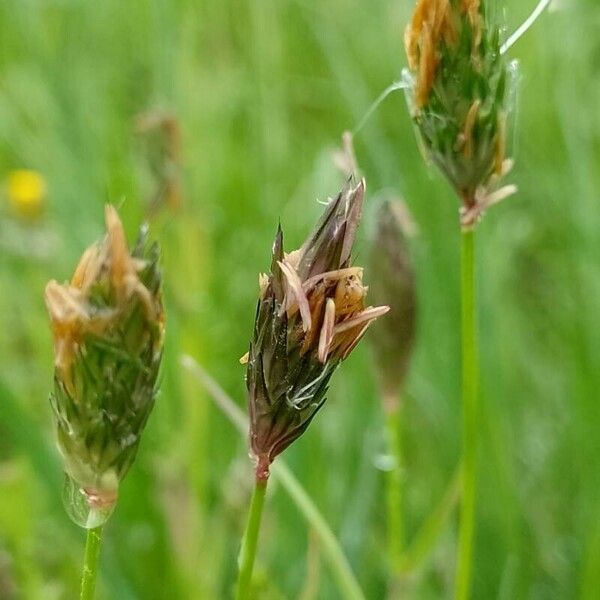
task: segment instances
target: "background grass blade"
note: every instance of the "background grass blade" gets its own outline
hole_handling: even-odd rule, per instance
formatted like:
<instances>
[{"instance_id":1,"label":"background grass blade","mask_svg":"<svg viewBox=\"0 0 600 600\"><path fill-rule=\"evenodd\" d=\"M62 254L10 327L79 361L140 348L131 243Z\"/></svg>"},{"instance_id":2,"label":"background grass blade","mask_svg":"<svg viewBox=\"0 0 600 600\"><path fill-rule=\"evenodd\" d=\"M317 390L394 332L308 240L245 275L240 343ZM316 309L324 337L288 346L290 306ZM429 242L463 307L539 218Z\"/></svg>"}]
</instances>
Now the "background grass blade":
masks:
<instances>
[{"instance_id":1,"label":"background grass blade","mask_svg":"<svg viewBox=\"0 0 600 600\"><path fill-rule=\"evenodd\" d=\"M286 491L305 518L308 525L314 530L316 537L321 543L323 553L329 561L331 569L336 578L340 591L344 597L353 600L364 600L364 596L339 543L313 501L287 466L283 459L279 458L272 466L272 473ZM197 379L210 395L219 408L245 438L248 432L248 423L244 414L218 384L192 357L184 355L181 360L184 367L194 373Z\"/></svg>"}]
</instances>

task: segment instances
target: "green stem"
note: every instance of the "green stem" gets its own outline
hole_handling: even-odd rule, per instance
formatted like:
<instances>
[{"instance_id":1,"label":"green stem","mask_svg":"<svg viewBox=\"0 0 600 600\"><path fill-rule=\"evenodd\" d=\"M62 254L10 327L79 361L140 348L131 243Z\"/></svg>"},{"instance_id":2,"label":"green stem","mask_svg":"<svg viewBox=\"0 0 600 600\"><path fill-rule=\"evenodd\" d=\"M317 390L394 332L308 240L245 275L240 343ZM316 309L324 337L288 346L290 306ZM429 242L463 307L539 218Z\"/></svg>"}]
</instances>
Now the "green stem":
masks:
<instances>
[{"instance_id":1,"label":"green stem","mask_svg":"<svg viewBox=\"0 0 600 600\"><path fill-rule=\"evenodd\" d=\"M255 560L262 514L267 486L267 479L263 479L257 478L251 501L249 514L245 532L242 541L238 562L239 570L236 600L246 600L250 599L252 573Z\"/></svg>"},{"instance_id":2,"label":"green stem","mask_svg":"<svg viewBox=\"0 0 600 600\"><path fill-rule=\"evenodd\" d=\"M398 397L392 396L384 399L388 448L389 455L393 458L393 468L387 472L386 483L387 515L388 541L388 560L393 573L397 574L399 570L404 541L403 512L403 465L401 445L402 434L401 407Z\"/></svg>"},{"instance_id":3,"label":"green stem","mask_svg":"<svg viewBox=\"0 0 600 600\"><path fill-rule=\"evenodd\" d=\"M272 466L273 474L286 490L313 529L323 548L324 554L327 558L333 575L337 581L342 597L346 600L366 600L339 543L329 526L311 498L283 461L279 458Z\"/></svg>"},{"instance_id":4,"label":"green stem","mask_svg":"<svg viewBox=\"0 0 600 600\"><path fill-rule=\"evenodd\" d=\"M315 532L343 598L349 600L366 600L364 595L340 544L320 511L312 499L280 456L277 461L271 466L272 473L283 487L308 524ZM248 429L248 421L242 410L214 379L190 355L182 355L181 360L183 366L190 371L205 388L216 405L238 430L241 436L246 438Z\"/></svg>"},{"instance_id":5,"label":"green stem","mask_svg":"<svg viewBox=\"0 0 600 600\"><path fill-rule=\"evenodd\" d=\"M476 475L478 440L478 360L476 336L475 264L475 242L473 230L462 231L461 252L461 292L462 306L461 310L462 350L462 405L463 416L462 439L463 469L456 583L456 600L467 600L470 596L474 536L475 526Z\"/></svg>"},{"instance_id":6,"label":"green stem","mask_svg":"<svg viewBox=\"0 0 600 600\"><path fill-rule=\"evenodd\" d=\"M80 600L93 600L95 593L98 565L98 560L100 551L102 532L102 526L96 528L88 529L85 550L84 562L81 583L81 587Z\"/></svg>"},{"instance_id":7,"label":"green stem","mask_svg":"<svg viewBox=\"0 0 600 600\"><path fill-rule=\"evenodd\" d=\"M463 466L459 464L441 499L423 523L402 555L400 563L401 573L408 574L420 568L425 559L429 556L447 524L449 519L458 503L462 479Z\"/></svg>"}]
</instances>

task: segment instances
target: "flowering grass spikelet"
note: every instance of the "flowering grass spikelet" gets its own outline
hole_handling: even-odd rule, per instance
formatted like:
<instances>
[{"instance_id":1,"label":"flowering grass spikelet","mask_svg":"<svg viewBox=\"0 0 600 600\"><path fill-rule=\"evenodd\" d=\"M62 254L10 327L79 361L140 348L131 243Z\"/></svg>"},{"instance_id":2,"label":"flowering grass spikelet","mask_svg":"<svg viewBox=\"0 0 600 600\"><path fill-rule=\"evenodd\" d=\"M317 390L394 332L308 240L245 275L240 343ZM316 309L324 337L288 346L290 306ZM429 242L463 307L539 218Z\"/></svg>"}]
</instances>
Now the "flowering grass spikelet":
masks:
<instances>
[{"instance_id":1,"label":"flowering grass spikelet","mask_svg":"<svg viewBox=\"0 0 600 600\"><path fill-rule=\"evenodd\" d=\"M396 401L405 381L409 368L415 340L417 304L415 275L409 248L409 238L414 228L407 209L400 200L386 200L379 207L374 235L370 245L369 266L372 279L370 294L374 302L391 306L390 315L385 320L375 323L370 332L369 337L376 359L376 368L384 399Z\"/></svg>"},{"instance_id":2,"label":"flowering grass spikelet","mask_svg":"<svg viewBox=\"0 0 600 600\"><path fill-rule=\"evenodd\" d=\"M507 120L511 109L516 63L509 63L502 54L500 28L488 17L485 0L418 0L412 19L405 32L405 45L409 68L404 74L408 82L407 95L412 116L426 155L447 177L462 201L461 222L465 229L472 228L487 208L517 191L514 185L500 186L501 179L512 169L512 160L506 156Z\"/></svg>"},{"instance_id":3,"label":"flowering grass spikelet","mask_svg":"<svg viewBox=\"0 0 600 600\"><path fill-rule=\"evenodd\" d=\"M367 289L363 284L363 268L352 265L352 250L361 215L365 188L364 180L355 186L350 181L335 199L331 200L317 225L300 249L284 253L282 229L278 229L273 246L270 275L262 274L259 278L260 295L257 308L253 337L247 359L247 384L250 419L250 445L257 462L256 479L267 479L272 460L303 433L324 402L331 376L339 364L350 354L373 321L389 310L387 306L374 307L365 305Z\"/></svg>"},{"instance_id":4,"label":"flowering grass spikelet","mask_svg":"<svg viewBox=\"0 0 600 600\"><path fill-rule=\"evenodd\" d=\"M85 527L97 527L116 502L119 484L133 463L144 427L154 403L157 378L162 355L164 331L164 315L161 297L161 278L158 264L159 246L147 243L147 231L143 227L137 243L130 254L123 228L115 209L108 205L105 212L107 231L105 238L85 250L70 282L61 284L51 280L46 287L45 298L54 336L55 358L54 390L50 398L55 418L58 443L67 476L65 503L71 517Z\"/></svg>"}]
</instances>

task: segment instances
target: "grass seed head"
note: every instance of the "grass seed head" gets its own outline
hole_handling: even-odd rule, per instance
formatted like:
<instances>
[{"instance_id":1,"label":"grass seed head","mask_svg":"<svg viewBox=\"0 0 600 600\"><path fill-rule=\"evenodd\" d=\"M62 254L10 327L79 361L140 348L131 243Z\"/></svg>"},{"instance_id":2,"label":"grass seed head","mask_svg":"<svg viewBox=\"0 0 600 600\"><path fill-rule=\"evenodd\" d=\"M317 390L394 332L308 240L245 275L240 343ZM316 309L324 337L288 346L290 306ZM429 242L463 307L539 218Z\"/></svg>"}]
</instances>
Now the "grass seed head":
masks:
<instances>
[{"instance_id":1,"label":"grass seed head","mask_svg":"<svg viewBox=\"0 0 600 600\"><path fill-rule=\"evenodd\" d=\"M405 44L409 67L407 74L409 103L413 119L427 155L441 170L453 186L462 201L462 223L465 228L472 227L487 208L498 201L498 191L503 198L517 190L510 186L499 189L500 180L510 169L512 162L506 158L506 123L511 107L511 89L515 65L507 62L501 51L500 27L489 20L484 0L418 0L412 19L405 33Z\"/></svg>"},{"instance_id":2,"label":"grass seed head","mask_svg":"<svg viewBox=\"0 0 600 600\"><path fill-rule=\"evenodd\" d=\"M383 321L375 323L370 332L369 337L376 359L376 368L385 401L395 404L408 372L415 339L417 305L415 276L409 248L408 238L413 228L407 209L400 200L388 200L381 204L378 212L376 228L370 247L369 266L371 277L370 294L374 302L391 306L390 315ZM392 411L393 406L383 407Z\"/></svg>"},{"instance_id":3,"label":"grass seed head","mask_svg":"<svg viewBox=\"0 0 600 600\"><path fill-rule=\"evenodd\" d=\"M363 269L352 265L351 254L361 215L365 185L363 180L356 187L349 182L336 198L330 201L321 219L300 249L286 254L283 248L283 233L279 227L273 246L270 275L261 275L259 280L260 296L257 309L253 336L250 347L246 377L250 418L250 444L257 461L257 478L267 478L272 460L303 433L324 402L330 378L336 368L352 351L373 321L388 311L387 306L373 307L366 304L367 289L363 284Z\"/></svg>"},{"instance_id":4,"label":"grass seed head","mask_svg":"<svg viewBox=\"0 0 600 600\"><path fill-rule=\"evenodd\" d=\"M106 206L107 235L85 251L70 282L62 285L53 280L47 284L45 297L54 336L55 354L55 382L51 400L57 428L58 445L64 460L66 474L80 487L91 507L115 503L119 484L133 462L145 424L154 403L157 377L162 354L164 325L164 316L161 298L161 278L158 265L159 245L147 243L145 228L141 232L137 243L130 253L120 220L114 207Z\"/></svg>"}]
</instances>

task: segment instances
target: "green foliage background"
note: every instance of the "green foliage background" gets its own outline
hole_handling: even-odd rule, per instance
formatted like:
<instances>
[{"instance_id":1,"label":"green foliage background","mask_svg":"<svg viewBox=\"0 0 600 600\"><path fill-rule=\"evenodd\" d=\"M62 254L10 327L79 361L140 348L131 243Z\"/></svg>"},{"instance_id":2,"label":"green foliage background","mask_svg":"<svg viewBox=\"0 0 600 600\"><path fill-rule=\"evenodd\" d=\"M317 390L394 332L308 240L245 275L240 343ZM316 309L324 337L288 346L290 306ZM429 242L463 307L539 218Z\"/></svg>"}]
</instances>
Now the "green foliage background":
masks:
<instances>
[{"instance_id":1,"label":"green foliage background","mask_svg":"<svg viewBox=\"0 0 600 600\"><path fill-rule=\"evenodd\" d=\"M161 392L135 465L123 484L117 510L106 531L99 599L228 598L234 580L236 555L251 487L246 445L178 362L181 352L191 353L243 404L243 370L237 359L246 351L254 315L258 271L266 269L277 220L282 220L289 248L299 244L321 209L316 201L336 192L342 181L330 158L343 130L354 127L375 97L398 76L405 62L401 38L413 4L408 0L150 0L146 1L14 0L0 3L0 177L21 166L41 171L49 185L46 213L36 225L20 224L9 214L4 194L0 207L0 598L53 599L75 598L85 534L69 521L61 505L62 471L54 445L48 396L52 380L52 343L42 296L48 278L68 279L81 250L102 233L102 206L107 200L120 206L131 239L144 216L150 182L133 121L140 111L166 109L178 119L182 130L184 208L177 213L164 212L152 221L152 234L163 243L168 331ZM600 588L600 139L600 8L595 0L563 0L510 53L522 61L514 151L519 194L491 212L479 229L479 281L482 375L481 452L474 599L595 599ZM366 257L365 239L380 189L404 195L421 230L414 244L420 303L418 347L406 397L407 529L412 534L441 495L459 459L459 332L457 203L447 185L421 161L401 92L389 97L356 139L357 156L368 181L369 199L358 259ZM285 456L337 533L369 599L385 598L385 503L377 457L383 450L383 424L366 343L335 376L328 403L304 437ZM327 567L306 569L321 561L304 521L282 490L273 485L264 521L257 574L263 582L261 598L338 598ZM454 518L410 586L413 599L450 598L457 525ZM500 2L510 31L528 15L534 2ZM315 577L318 591L312 596L305 583Z\"/></svg>"}]
</instances>

